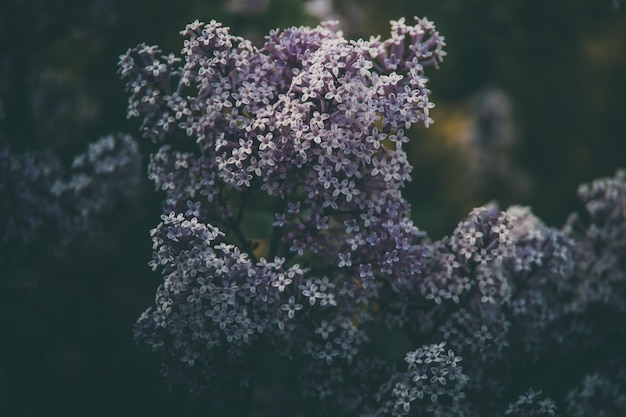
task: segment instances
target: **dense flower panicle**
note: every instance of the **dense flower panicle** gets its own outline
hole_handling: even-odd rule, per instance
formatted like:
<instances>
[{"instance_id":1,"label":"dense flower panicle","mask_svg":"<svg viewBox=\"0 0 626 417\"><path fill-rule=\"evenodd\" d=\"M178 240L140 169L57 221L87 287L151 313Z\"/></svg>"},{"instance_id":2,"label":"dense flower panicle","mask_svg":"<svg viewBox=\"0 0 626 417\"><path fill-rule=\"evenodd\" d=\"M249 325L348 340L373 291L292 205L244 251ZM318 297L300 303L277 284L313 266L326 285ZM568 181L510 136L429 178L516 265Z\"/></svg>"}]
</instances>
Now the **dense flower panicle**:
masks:
<instances>
[{"instance_id":1,"label":"dense flower panicle","mask_svg":"<svg viewBox=\"0 0 626 417\"><path fill-rule=\"evenodd\" d=\"M546 348L595 331L581 314L601 303L624 312L625 175L583 187L580 192L590 211L591 226L572 219L562 231L545 225L527 208L514 206L502 211L494 203L473 209L449 236L433 242L411 222L409 203L400 195L413 170L403 149L408 129L417 124L429 125L431 104L424 69L442 61L444 41L427 19L416 19L412 26L401 19L392 23L389 39L345 40L332 21L313 28L301 27L272 31L259 49L216 22L193 22L182 31L185 38L181 56L163 54L157 46L138 45L120 58L120 72L130 96L127 116L141 118L143 135L161 145L150 161L149 176L164 194L162 222L152 232L154 254L150 265L162 275L154 306L142 315L135 326L135 339L161 354L169 382L199 388L219 388L223 380L251 384L255 360L265 348L296 360L300 395L315 402L313 414L377 416L478 416L486 410L491 415L556 415L554 402L531 390L505 409L518 367L538 360ZM406 341L411 346L404 363L379 345L380 330Z\"/></svg>"},{"instance_id":2,"label":"dense flower panicle","mask_svg":"<svg viewBox=\"0 0 626 417\"><path fill-rule=\"evenodd\" d=\"M510 318L505 314L505 306L510 300L512 283L505 269L505 262L514 254L515 242L512 232L516 219L507 211L501 211L493 203L473 210L464 221L460 222L452 235L430 244L431 253L415 286L419 293L412 296L412 301L422 295L425 302L418 306L421 312L397 308L402 314L421 319L423 330L433 328L435 338L446 341L455 353L462 355L465 360L464 372L469 378L464 386L466 391L482 393L489 391L490 375L485 371L496 365L509 345ZM499 398L500 392L491 392L490 400ZM466 403L466 413L472 407L471 401ZM411 304L411 298L403 304Z\"/></svg>"},{"instance_id":3,"label":"dense flower panicle","mask_svg":"<svg viewBox=\"0 0 626 417\"><path fill-rule=\"evenodd\" d=\"M155 252L151 264L153 269L162 268L165 281L157 291L155 308L145 313L139 321L137 331L141 328L151 329L153 335L147 339L153 350L161 347L165 340L176 338L178 342L167 347L174 352L168 352L191 368L197 363L208 365L202 354L209 351L206 346L221 346L227 342L234 346L245 343L256 333L252 322L253 316L248 317L246 311L238 308L237 297L247 279L251 265L248 258L231 245L218 241L224 233L213 227L198 223L196 219L187 220L181 215L172 214L163 217L163 221L152 233ZM266 293L259 290L259 296ZM274 301L272 296L267 303Z\"/></svg>"},{"instance_id":4,"label":"dense flower panicle","mask_svg":"<svg viewBox=\"0 0 626 417\"><path fill-rule=\"evenodd\" d=\"M444 342L439 344L425 345L416 350L407 353L405 359L407 369L403 372L397 372L382 386L377 396L381 404L379 415L404 416L421 416L425 415L446 416L459 416L463 415L465 395L463 391L467 381L467 376L463 374L463 368L460 364L462 358L455 355L451 349L446 351Z\"/></svg>"},{"instance_id":5,"label":"dense flower panicle","mask_svg":"<svg viewBox=\"0 0 626 417\"><path fill-rule=\"evenodd\" d=\"M586 224L576 216L571 216L565 229L577 239L575 253L577 260L575 273L582 284L573 289L576 293L569 307L572 311L584 311L589 304L598 303L606 303L614 306L622 311L626 311L626 275L623 267L626 255L626 172L620 169L613 178L599 179L590 184L580 185L579 194L586 206L589 216L589 224Z\"/></svg>"},{"instance_id":6,"label":"dense flower panicle","mask_svg":"<svg viewBox=\"0 0 626 417\"><path fill-rule=\"evenodd\" d=\"M423 66L436 66L443 56L443 40L428 21L417 19L415 26L407 26L403 20L393 23L389 40L347 41L329 22L312 29L303 27L271 32L260 50L216 22L191 24L182 32L186 39L181 58L162 54L158 48L141 45L121 57L120 72L130 93L129 117L143 117L143 135L166 144L151 158L150 175L158 189L165 191L164 212L181 214L185 220L220 227L229 239L234 237L247 257L246 270L251 271L266 258L257 258L240 226L246 214L244 200L278 198L268 256L291 261L299 258L308 263L315 259L316 266L297 279L273 270L262 273L271 289L255 292L266 297L275 293L276 312L257 328L276 327L289 339L291 320L304 314L312 323L303 334L310 359L330 364L338 360L351 363L365 337L362 327L373 318L367 306L377 295L383 281L396 292L404 291L410 278L419 272L425 255L420 233L408 218L410 208L399 192L412 171L401 145L407 141L404 131L417 122L429 124L430 101ZM171 266L177 257L159 257L167 281L188 269L187 262ZM253 296L242 296L231 308L254 321ZM173 310L180 309L183 321L193 321L184 296L171 302ZM167 138L176 134L190 138L191 147L179 151ZM243 321L233 318L220 322L222 331L229 332ZM235 277L218 287L244 285ZM214 257L228 256L229 252L211 250ZM187 291L197 290L194 280L185 284ZM163 318L153 312L154 325ZM259 281L262 277L250 273L249 279ZM139 328L149 332L146 319ZM156 339L138 332L138 338ZM330 308L337 314L326 319ZM181 355L180 345L171 356ZM229 268L224 276L235 273Z\"/></svg>"},{"instance_id":7,"label":"dense flower panicle","mask_svg":"<svg viewBox=\"0 0 626 417\"><path fill-rule=\"evenodd\" d=\"M158 187L166 191L165 211L187 212L187 206L196 207L198 200L207 198L209 204L201 204L196 213L210 221L227 217L233 208L216 198L221 189L258 191L258 185L272 195L301 202L306 211L278 212L283 242L300 256L305 248L322 256L343 252L342 267L358 263L344 258L346 254L360 248L370 249L365 258L381 253L380 246L393 247L396 240L410 242L416 233L414 226L405 223L375 233L383 225L408 215L408 207L398 192L411 171L401 144L407 140L402 129L420 121L428 122L429 92L424 86L423 66L441 61L443 41L426 21L419 20L414 30L399 22L390 41L347 42L327 24L314 29L296 28L271 33L262 49L258 50L242 39L232 36L217 23L189 25L183 33L190 38L183 50L185 65L176 66L181 60L172 56L158 57L159 49L142 45L123 56L120 64L122 76L129 79L128 88L132 93L129 116L144 116L144 134L156 139L177 130L194 139L199 148L195 154L165 148L151 159L151 176ZM334 218L357 217L361 226L348 245L332 241L327 228ZM383 58L391 48L396 59L415 63L399 66L406 74L391 73ZM378 263L389 273L395 268L395 252L386 248ZM429 45L401 51L399 45L404 36ZM421 254L413 248L413 264L404 269L417 270ZM397 106L404 106L407 110L397 111Z\"/></svg>"},{"instance_id":8,"label":"dense flower panicle","mask_svg":"<svg viewBox=\"0 0 626 417\"><path fill-rule=\"evenodd\" d=\"M427 300L440 304L447 299L457 304L464 298L477 298L476 302L498 304L508 301L510 294L509 282L503 274L503 262L513 254L514 244L511 233L513 219L508 212L502 212L494 205L488 205L473 210L465 221L459 223L453 234L429 245L429 257L421 272L421 279L417 285L420 293Z\"/></svg>"},{"instance_id":9,"label":"dense flower panicle","mask_svg":"<svg viewBox=\"0 0 626 417\"><path fill-rule=\"evenodd\" d=\"M575 284L573 280L573 240L560 231L547 227L526 208L514 206L502 212L493 204L473 210L465 221L460 222L452 235L432 243L430 256L424 266L421 279L417 284L421 295L433 304L422 315L428 323L436 324L437 333L441 339L446 340L451 348L465 359L465 372L469 379L466 388L468 395L486 396L489 400L482 400L482 408L492 401L494 408L503 395L502 384L492 383L499 373L506 374L511 355L534 360L542 347L540 340L546 328L567 313L562 300L571 298L571 292ZM420 312L407 314L420 317Z\"/></svg>"},{"instance_id":10,"label":"dense flower panicle","mask_svg":"<svg viewBox=\"0 0 626 417\"><path fill-rule=\"evenodd\" d=\"M206 157L195 158L190 152L172 152L170 146L163 146L156 154L152 155L149 167L149 178L154 181L157 189L166 192L166 197L163 203L163 212L172 212L183 213L189 217L205 218L208 214L206 205L201 205L199 200L204 197L210 202L216 201L220 190L217 186L215 171L211 165L210 159ZM179 184L186 184L181 188Z\"/></svg>"},{"instance_id":11,"label":"dense flower panicle","mask_svg":"<svg viewBox=\"0 0 626 417\"><path fill-rule=\"evenodd\" d=\"M407 180L410 169L400 145L407 140L403 130L418 122L429 123L429 90L425 88L424 65L433 65L441 60L443 40L425 20L419 20L414 27L408 27L400 21L387 42L374 39L369 42L348 42L327 23L314 29L294 28L281 32L272 32L263 48L258 50L242 39L233 36L216 22L204 25L195 21L182 33L189 37L183 50L185 61L171 55L163 56L158 48L141 45L120 58L120 71L131 94L129 116L143 116L143 134L154 139L160 139L176 130L195 139L201 153L211 159L211 165L226 186L239 190L246 188L257 178L262 179L262 188L275 195L290 196L301 186L315 206L337 208L359 194L368 173L379 185L379 189L394 192ZM389 51L399 63L391 68L387 62ZM393 146L388 150L380 144L386 140ZM409 48L403 39L408 35L412 39ZM364 168L372 164L377 168L373 171Z\"/></svg>"},{"instance_id":12,"label":"dense flower panicle","mask_svg":"<svg viewBox=\"0 0 626 417\"><path fill-rule=\"evenodd\" d=\"M541 333L552 323L568 312L562 301L571 298L571 292L575 285L573 278L574 256L573 258L574 241L566 234L558 230L548 227L535 216L525 207L513 206L507 210L516 219L512 234L515 244L514 255L505 261L504 268L511 284L511 295L509 304L510 320L514 322L510 336L513 344L524 345L527 352L536 355L541 349Z\"/></svg>"},{"instance_id":13,"label":"dense flower panicle","mask_svg":"<svg viewBox=\"0 0 626 417\"><path fill-rule=\"evenodd\" d=\"M609 242L615 242L622 245L624 241L624 223L626 219L626 213L624 210L624 201L626 197L626 171L620 169L613 178L608 178L597 180L589 184L584 184L580 186L578 191L579 195L584 202L591 218L593 234L599 238Z\"/></svg>"}]
</instances>

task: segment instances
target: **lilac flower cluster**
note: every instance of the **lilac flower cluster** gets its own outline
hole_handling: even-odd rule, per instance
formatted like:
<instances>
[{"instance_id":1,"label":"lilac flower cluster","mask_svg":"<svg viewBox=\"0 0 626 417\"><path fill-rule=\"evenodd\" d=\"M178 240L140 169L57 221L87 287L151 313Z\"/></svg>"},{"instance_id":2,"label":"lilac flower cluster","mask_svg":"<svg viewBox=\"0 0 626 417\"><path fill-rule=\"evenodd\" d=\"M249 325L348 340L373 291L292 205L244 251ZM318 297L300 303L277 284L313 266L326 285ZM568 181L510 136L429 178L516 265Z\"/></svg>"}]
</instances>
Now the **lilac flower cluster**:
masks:
<instances>
[{"instance_id":1,"label":"lilac flower cluster","mask_svg":"<svg viewBox=\"0 0 626 417\"><path fill-rule=\"evenodd\" d=\"M130 136L121 134L107 136L94 143L90 144L88 150L74 159L69 176L65 174L62 165L56 157L50 153L41 153L29 152L19 155L13 154L7 145L0 143L0 213L3 220L0 224L0 233L3 243L27 243L44 236L54 236L55 240L67 241L73 235L86 231L93 226L97 217L111 208L116 202L128 198L135 192L140 170L140 158L137 144Z\"/></svg>"},{"instance_id":2,"label":"lilac flower cluster","mask_svg":"<svg viewBox=\"0 0 626 417\"><path fill-rule=\"evenodd\" d=\"M170 136L189 137L187 151L177 151L168 141L151 160L150 176L166 195L164 210L167 219L156 230L168 229L173 217L183 224L210 225L239 246L237 258L243 265L235 269L247 275L239 278L230 265L218 276L202 252L191 252L190 259L169 255L154 263L182 294L175 302L168 293L157 298L157 308L146 313L138 323L138 339L163 341L154 334L175 321L183 325L182 336L171 340L161 349L172 359L180 356L174 344L187 344L198 337L189 328L193 322L204 323L208 346L227 344L231 328L251 321L252 334L262 333L280 346L290 346L296 337L305 343L304 353L313 361L329 365L352 362L366 338L363 327L374 318L370 305L381 290L401 293L420 270L425 254L420 233L408 218L409 207L399 193L411 170L402 147L407 140L404 131L417 122L429 124L430 101L423 66L436 65L443 56L443 41L428 20L417 18L415 26L393 21L391 36L388 40L347 41L327 23L316 28L296 28L271 33L260 50L214 22L205 25L195 21L185 29L184 65L175 55L163 56L157 48L141 45L121 57L120 70L130 93L129 116L143 116L143 135L161 142ZM259 256L241 225L251 201L268 206L275 215L264 256ZM198 280L213 280L219 291L233 291L232 308L211 306L216 313L207 321L206 306L190 310L180 303L202 288ZM155 239L156 252L179 253L179 243ZM197 264L206 266L195 277L172 273ZM231 253L220 250L216 262ZM215 350L208 347L201 353L212 356ZM184 307L180 320L171 315ZM319 388L316 396L327 395L326 389ZM251 344L256 337L245 337L244 343Z\"/></svg>"},{"instance_id":3,"label":"lilac flower cluster","mask_svg":"<svg viewBox=\"0 0 626 417\"><path fill-rule=\"evenodd\" d=\"M572 241L561 232L547 227L526 208L514 206L502 212L493 204L473 210L465 221L459 223L452 235L430 244L431 252L418 279L412 285L412 291L405 293L405 299L394 297L395 310L405 318L401 325L416 342L426 336L433 340L445 340L454 353L463 357L464 373L468 378L464 392L474 400L466 401L466 413L474 407L497 409L505 394L502 381L510 371L509 367L514 358L532 362L542 348L541 341L544 330L564 313L559 297L563 297L566 289L559 288L572 279Z\"/></svg>"},{"instance_id":4,"label":"lilac flower cluster","mask_svg":"<svg viewBox=\"0 0 626 417\"><path fill-rule=\"evenodd\" d=\"M144 313L135 328L136 336L141 338L154 350L165 350L170 357L179 358L182 363L166 369L173 379L189 377L191 369L198 369L205 383L231 377L230 373L222 374L222 370L230 372L238 368L244 360L244 353L262 336L289 344L297 329L295 324L303 305L297 301L292 282L301 282L305 271L297 264L287 267L282 259L277 257L271 263L263 259L255 263L236 246L226 243L224 233L215 227L201 223L195 217L188 221L183 214L163 215L163 222L151 232L154 244L154 258L150 263L153 269L162 269L164 281L156 293L156 307ZM225 368L215 367L215 363L221 363Z\"/></svg>"},{"instance_id":5,"label":"lilac flower cluster","mask_svg":"<svg viewBox=\"0 0 626 417\"><path fill-rule=\"evenodd\" d=\"M576 274L584 284L574 290L575 294L569 308L574 311L584 311L587 305L598 302L612 305L621 311L626 311L626 300L623 296L626 283L626 276L623 268L626 250L626 172L620 169L613 178L597 180L590 184L582 184L579 189L579 195L584 202L589 215L590 224L586 226L576 214L571 216L566 227L578 240L576 255L579 260L576 265Z\"/></svg>"},{"instance_id":6,"label":"lilac flower cluster","mask_svg":"<svg viewBox=\"0 0 626 417\"><path fill-rule=\"evenodd\" d=\"M510 403L504 415L509 415L522 417L541 416L556 416L556 405L550 398L546 397L542 399L540 397L543 391L536 391L530 389L524 394L519 396L519 398L514 403Z\"/></svg>"},{"instance_id":7,"label":"lilac flower cluster","mask_svg":"<svg viewBox=\"0 0 626 417\"><path fill-rule=\"evenodd\" d=\"M449 236L433 242L410 221L410 206L400 194L412 171L403 148L407 129L416 124L430 125L430 101L424 69L442 61L444 41L429 21L419 18L410 26L403 19L391 23L390 38L348 41L330 23L271 32L259 49L214 21L206 25L197 21L185 27L182 58L143 43L120 57L120 73L130 94L128 117L141 117L143 135L161 146L150 160L149 175L164 196L162 222L151 232L154 252L150 265L163 276L154 305L143 313L135 326L135 339L161 355L164 373L171 384L218 391L225 404L243 401L233 391L254 395L255 373L264 352L270 351L291 359L298 374L297 394L315 405L301 412L317 415L406 416L555 415L555 403L531 390L511 403L511 394L520 392L514 383L518 367L535 363L553 346L575 335L588 310L601 303L624 313L623 239L625 232L626 182L622 174L580 189L591 215L591 225L572 219L562 231L546 226L527 208L515 206L503 211L493 203L473 210ZM376 340L382 332L406 343L405 361L384 351Z\"/></svg>"},{"instance_id":8,"label":"lilac flower cluster","mask_svg":"<svg viewBox=\"0 0 626 417\"><path fill-rule=\"evenodd\" d=\"M48 153L27 153L20 155L13 155L7 143L0 141L0 203L0 215L3 220L0 224L0 234L3 244L14 239L19 239L23 243L27 243L35 238L49 219L59 218L59 209L54 197L50 192L60 173L60 163L54 156Z\"/></svg>"},{"instance_id":9,"label":"lilac flower cluster","mask_svg":"<svg viewBox=\"0 0 626 417\"><path fill-rule=\"evenodd\" d=\"M462 367L458 364L462 359L454 354L452 350L445 350L445 342L438 344L427 345L406 354L405 361L407 365L407 373L395 373L390 381L381 387L381 391L378 396L382 405L378 415L406 416L416 414L411 412L412 403L426 400L429 404L422 408L426 413L441 416L454 416L463 414L463 400L465 396L463 391L468 379L462 372ZM385 397L391 398L384 401Z\"/></svg>"}]
</instances>

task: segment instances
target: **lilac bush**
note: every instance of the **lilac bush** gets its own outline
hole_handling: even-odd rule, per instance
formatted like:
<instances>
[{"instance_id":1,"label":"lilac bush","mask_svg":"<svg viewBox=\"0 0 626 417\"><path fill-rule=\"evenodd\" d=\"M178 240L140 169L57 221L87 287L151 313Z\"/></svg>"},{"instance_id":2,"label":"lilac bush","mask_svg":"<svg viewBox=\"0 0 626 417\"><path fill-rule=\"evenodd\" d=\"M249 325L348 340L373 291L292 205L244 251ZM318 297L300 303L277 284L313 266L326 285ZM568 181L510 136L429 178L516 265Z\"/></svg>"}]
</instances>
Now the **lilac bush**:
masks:
<instances>
[{"instance_id":1,"label":"lilac bush","mask_svg":"<svg viewBox=\"0 0 626 417\"><path fill-rule=\"evenodd\" d=\"M128 116L141 118L142 135L160 146L150 159L149 176L164 196L162 222L151 231L153 250L152 268L163 276L153 305L137 320L134 338L161 356L165 378L171 386L212 393L224 414L251 414L259 368L268 351L282 356L297 376L296 394L305 400L298 412L311 415L408 416L555 415L555 402L516 382L516 375L528 364L538 363L546 352L580 335L580 329L590 325L585 314L599 304L624 315L625 180L622 174L580 189L591 216L587 221L572 218L562 230L548 227L527 208L515 206L502 211L494 203L474 209L449 236L433 241L412 223L409 205L400 193L412 171L403 147L411 126L432 124L426 67L437 67L444 57L444 41L429 20L416 18L413 24L392 20L389 39L345 40L332 23L270 32L260 49L216 22L193 22L181 32L185 39L180 57L142 43L121 56L119 67L129 94ZM400 355L387 352L378 341L383 334L409 347ZM566 401L571 405L582 390L573 388Z\"/></svg>"}]
</instances>

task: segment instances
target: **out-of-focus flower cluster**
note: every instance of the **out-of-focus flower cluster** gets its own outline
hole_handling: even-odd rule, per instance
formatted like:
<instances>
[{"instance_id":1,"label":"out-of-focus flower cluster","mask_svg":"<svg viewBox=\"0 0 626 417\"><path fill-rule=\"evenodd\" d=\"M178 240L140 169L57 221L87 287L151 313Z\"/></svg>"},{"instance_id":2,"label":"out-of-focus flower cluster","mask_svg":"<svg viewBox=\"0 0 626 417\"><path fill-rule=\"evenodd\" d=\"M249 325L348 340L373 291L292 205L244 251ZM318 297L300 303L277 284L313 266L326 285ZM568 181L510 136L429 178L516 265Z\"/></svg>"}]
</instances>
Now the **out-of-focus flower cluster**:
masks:
<instances>
[{"instance_id":1,"label":"out-of-focus flower cluster","mask_svg":"<svg viewBox=\"0 0 626 417\"><path fill-rule=\"evenodd\" d=\"M556 407L554 401L547 397L541 398L542 391L536 391L530 389L524 394L519 396L519 397L515 402L510 403L504 415L508 415L521 417L542 416L556 416Z\"/></svg>"},{"instance_id":2,"label":"out-of-focus flower cluster","mask_svg":"<svg viewBox=\"0 0 626 417\"><path fill-rule=\"evenodd\" d=\"M616 173L614 178L599 180L579 186L579 195L584 202L589 215L590 224L587 228L576 215L571 216L567 225L573 235L577 237L580 243L577 248L577 273L586 284L576 289L576 294L571 303L571 309L575 311L583 309L590 303L598 302L612 305L622 311L626 311L626 298L624 298L624 286L626 282L624 267L624 261L626 254L626 173L623 169ZM620 287L621 291L615 291L616 287Z\"/></svg>"},{"instance_id":3,"label":"out-of-focus flower cluster","mask_svg":"<svg viewBox=\"0 0 626 417\"><path fill-rule=\"evenodd\" d=\"M437 66L444 56L443 39L426 19L416 19L413 26L402 20L391 22L390 38L348 41L330 23L271 32L260 49L215 22L187 25L182 58L143 43L120 57L120 72L130 95L128 117L141 117L144 136L161 145L150 162L149 176L164 194L162 221L152 232L154 254L151 267L163 274L154 305L142 314L135 327L135 338L161 355L168 382L196 389L222 389L223 408L242 399L232 393L233 384L253 388L262 352L271 351L292 359L298 374L297 391L308 402L301 412L327 415L402 416L555 415L555 403L536 392L516 385L517 373L543 359L546 352L591 328L587 313L598 305L623 312L626 185L622 174L580 189L591 215L588 223L572 220L561 230L548 227L527 208L515 206L503 211L493 204L474 209L449 236L433 242L410 221L410 206L400 194L412 171L403 149L407 129L416 124L430 125L430 103L424 67ZM410 347L404 362L380 349L380 332L402 339ZM567 402L574 403L583 390L572 387ZM258 218L269 219L265 225L254 224Z\"/></svg>"},{"instance_id":4,"label":"out-of-focus flower cluster","mask_svg":"<svg viewBox=\"0 0 626 417\"><path fill-rule=\"evenodd\" d=\"M66 241L78 233L88 231L103 213L112 208L114 204L122 199L128 198L135 193L140 170L140 157L137 144L130 136L122 134L111 134L90 145L88 150L75 158L68 175L64 172L61 162L51 153L27 152L19 155L13 154L6 143L0 142L0 227L0 235L2 244L28 243L36 239L53 239L59 241Z\"/></svg>"}]
</instances>

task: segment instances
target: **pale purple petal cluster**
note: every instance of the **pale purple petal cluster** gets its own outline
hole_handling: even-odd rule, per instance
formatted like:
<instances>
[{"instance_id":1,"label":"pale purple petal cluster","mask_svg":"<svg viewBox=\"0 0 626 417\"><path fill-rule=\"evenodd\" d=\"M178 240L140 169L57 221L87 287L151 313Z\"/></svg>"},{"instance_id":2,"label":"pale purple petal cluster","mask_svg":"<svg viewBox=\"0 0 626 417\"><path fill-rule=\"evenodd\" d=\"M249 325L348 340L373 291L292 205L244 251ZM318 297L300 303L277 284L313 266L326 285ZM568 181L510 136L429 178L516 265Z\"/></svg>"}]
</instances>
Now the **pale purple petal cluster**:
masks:
<instances>
[{"instance_id":1,"label":"pale purple petal cluster","mask_svg":"<svg viewBox=\"0 0 626 417\"><path fill-rule=\"evenodd\" d=\"M135 339L160 353L169 382L200 389L209 388L231 396L231 383L250 386L260 353L268 350L293 360L298 395L314 406L304 414L348 416L402 416L555 415L555 403L532 390L510 403L519 368L534 364L556 345L563 356L576 354L574 347L597 349L591 336L598 333L588 312L607 315L624 311L624 243L626 239L626 183L623 173L580 189L590 214L590 225L572 219L562 231L545 225L527 208L514 206L502 211L493 203L472 210L450 235L433 242L411 222L409 203L400 195L413 170L404 151L408 129L416 124L429 125L431 104L424 69L442 61L444 42L429 21L417 18L412 26L401 19L392 23L389 39L346 40L332 22L271 32L260 49L216 22L190 24L181 32L185 38L181 56L163 54L159 48L142 44L120 57L120 72L130 94L128 117L141 117L143 134L161 146L150 158L149 176L164 194L162 222L152 232L154 254L150 265L162 275L154 306L143 313L135 328ZM380 339L389 336L407 351L404 364ZM610 322L623 332L618 316ZM619 352L620 344L609 344L613 352Z\"/></svg>"},{"instance_id":2,"label":"pale purple petal cluster","mask_svg":"<svg viewBox=\"0 0 626 417\"><path fill-rule=\"evenodd\" d=\"M406 363L406 371L394 373L389 381L382 386L380 391L377 395L381 405L378 415L396 416L456 416L463 415L465 394L463 392L468 380L460 363L462 359L455 355L453 351L445 348L445 342L438 344L425 345L414 351L409 351L404 359Z\"/></svg>"},{"instance_id":3,"label":"pale purple petal cluster","mask_svg":"<svg viewBox=\"0 0 626 417\"><path fill-rule=\"evenodd\" d=\"M570 298L572 290L577 284L573 281L574 257L573 252L575 245L573 239L564 232L547 227L527 208L515 206L508 209L509 213L517 219L513 231L515 242L515 254L505 262L505 269L511 280L512 293L509 305L512 320L517 324L511 333L512 343L525 346L527 352L535 354L542 349L541 333L551 324L567 313L569 309L563 301Z\"/></svg>"},{"instance_id":4,"label":"pale purple petal cluster","mask_svg":"<svg viewBox=\"0 0 626 417\"><path fill-rule=\"evenodd\" d=\"M579 187L579 195L584 202L589 215L588 225L574 215L569 220L567 228L577 241L575 252L577 260L575 274L582 284L573 290L577 293L568 307L573 311L584 311L589 304L604 303L614 306L622 311L626 311L626 299L624 295L626 288L626 273L623 266L626 259L626 172L620 169L613 178L600 179L588 184L584 184Z\"/></svg>"},{"instance_id":5,"label":"pale purple petal cluster","mask_svg":"<svg viewBox=\"0 0 626 417\"><path fill-rule=\"evenodd\" d=\"M255 263L236 246L226 243L223 232L215 227L198 222L196 218L188 220L181 214L163 215L161 224L151 232L154 251L153 259L150 264L154 270L161 270L165 280L157 291L155 306L144 313L138 322L135 331L152 350L163 349L171 362L168 372L174 380L195 375L200 378L226 377L213 364L220 363L235 376L244 352L262 335L276 339L276 344L289 345L303 306L295 300L296 289L290 283L301 281L305 271L298 264L286 266L283 258L276 258L270 262L264 259Z\"/></svg>"},{"instance_id":6,"label":"pale purple petal cluster","mask_svg":"<svg viewBox=\"0 0 626 417\"><path fill-rule=\"evenodd\" d=\"M186 38L181 58L162 54L158 48L141 45L121 57L120 72L130 93L129 117L143 117L143 135L165 144L150 160L150 177L165 194L164 212L182 222L220 228L228 240L233 239L245 260L241 267L215 270L205 265L201 275L207 277L219 271L225 278L215 286L240 294L244 269L250 275L245 278L268 289L253 288L258 297L272 297L277 309L245 337L250 341L268 327L280 332L284 339L295 337L291 322L301 316L308 318L297 336L305 341L304 353L314 361L351 363L366 339L363 328L373 318L369 303L377 297L381 286L400 293L420 271L425 255L421 234L408 218L409 206L399 193L412 171L402 145L408 140L404 132L415 123L429 124L430 101L423 67L437 65L443 57L443 40L425 18L408 27L403 20L392 22L391 36L388 40L348 41L329 22L313 29L302 27L272 32L260 50L215 22L190 24L182 33ZM250 201L265 201L274 215L266 256L258 256L243 227ZM227 318L215 313L221 332L233 332L255 317L254 297L242 292L229 309L235 316ZM158 256L166 281L175 278L207 260L198 260ZM173 321L154 311L140 321L138 339L174 343L175 338L156 337L150 329ZM292 277L278 268L254 273L260 265L274 265L265 259L278 259L291 266L296 259L313 266ZM184 322L194 321L194 312L186 308L188 293L170 302ZM181 344L162 347L173 357L184 355ZM227 336L209 344L207 355L213 355L211 347L241 339ZM210 249L211 257L224 262L230 251ZM198 283L193 279L182 284L190 294L198 291ZM185 147L175 146L177 136L188 140ZM208 306L191 298L196 309L206 310ZM160 252L169 243L154 243ZM265 309L269 299L258 298Z\"/></svg>"}]
</instances>

